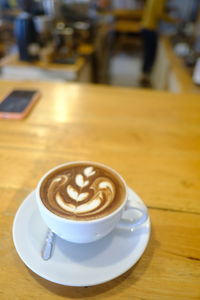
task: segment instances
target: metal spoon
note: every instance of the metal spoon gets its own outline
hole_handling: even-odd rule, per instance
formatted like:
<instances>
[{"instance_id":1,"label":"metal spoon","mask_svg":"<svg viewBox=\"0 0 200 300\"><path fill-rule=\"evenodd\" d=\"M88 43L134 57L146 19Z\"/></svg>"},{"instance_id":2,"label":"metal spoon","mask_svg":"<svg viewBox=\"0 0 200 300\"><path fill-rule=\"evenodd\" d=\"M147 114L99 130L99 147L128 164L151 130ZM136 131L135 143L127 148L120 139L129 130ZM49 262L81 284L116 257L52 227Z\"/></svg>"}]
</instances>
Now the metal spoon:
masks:
<instances>
[{"instance_id":1,"label":"metal spoon","mask_svg":"<svg viewBox=\"0 0 200 300\"><path fill-rule=\"evenodd\" d=\"M48 229L44 244L42 248L41 255L44 261L45 260L49 260L51 257L53 252L53 248L55 239L55 234L49 229Z\"/></svg>"}]
</instances>

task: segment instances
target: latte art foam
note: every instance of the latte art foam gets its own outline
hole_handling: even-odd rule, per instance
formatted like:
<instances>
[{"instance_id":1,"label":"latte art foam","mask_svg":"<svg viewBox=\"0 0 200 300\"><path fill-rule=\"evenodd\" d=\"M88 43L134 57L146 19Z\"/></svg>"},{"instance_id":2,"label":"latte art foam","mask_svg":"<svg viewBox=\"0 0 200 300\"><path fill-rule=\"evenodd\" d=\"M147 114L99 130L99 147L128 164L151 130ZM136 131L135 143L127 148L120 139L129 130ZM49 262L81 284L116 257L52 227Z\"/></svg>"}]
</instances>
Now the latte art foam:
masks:
<instances>
[{"instance_id":1,"label":"latte art foam","mask_svg":"<svg viewBox=\"0 0 200 300\"><path fill-rule=\"evenodd\" d=\"M48 199L51 201L55 201L58 205L61 208L68 213L71 213L77 215L91 215L95 210L95 214L96 213L101 211L113 201L115 194L115 187L112 181L105 177L102 177L94 179L92 178L95 173L94 169L92 167L88 167L83 170L83 174L79 173L74 178L70 173L65 175L60 175L53 179L49 187L48 192Z\"/></svg>"},{"instance_id":2,"label":"latte art foam","mask_svg":"<svg viewBox=\"0 0 200 300\"><path fill-rule=\"evenodd\" d=\"M46 207L54 213L67 218L74 219L83 219L87 220L101 217L108 214L122 203L122 189L120 185L113 174L109 174L107 171L96 166L82 165L58 169L50 175L43 183L40 190L41 198Z\"/></svg>"}]
</instances>

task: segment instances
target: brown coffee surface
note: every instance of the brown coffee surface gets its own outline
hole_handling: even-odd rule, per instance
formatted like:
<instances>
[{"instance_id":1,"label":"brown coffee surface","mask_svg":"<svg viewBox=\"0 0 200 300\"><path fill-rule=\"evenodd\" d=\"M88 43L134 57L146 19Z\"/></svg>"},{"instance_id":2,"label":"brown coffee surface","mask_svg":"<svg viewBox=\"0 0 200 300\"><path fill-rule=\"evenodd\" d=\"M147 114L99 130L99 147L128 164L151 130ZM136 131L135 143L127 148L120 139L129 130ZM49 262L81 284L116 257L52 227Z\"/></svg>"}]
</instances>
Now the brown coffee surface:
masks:
<instances>
[{"instance_id":1,"label":"brown coffee surface","mask_svg":"<svg viewBox=\"0 0 200 300\"><path fill-rule=\"evenodd\" d=\"M54 171L45 178L41 185L40 192L40 196L43 203L46 207L48 209L55 214L68 219L77 220L89 220L96 219L107 216L117 209L125 200L125 188L124 184L116 174L104 167L94 164L82 163L78 164L76 163L73 165L64 166Z\"/></svg>"}]
</instances>

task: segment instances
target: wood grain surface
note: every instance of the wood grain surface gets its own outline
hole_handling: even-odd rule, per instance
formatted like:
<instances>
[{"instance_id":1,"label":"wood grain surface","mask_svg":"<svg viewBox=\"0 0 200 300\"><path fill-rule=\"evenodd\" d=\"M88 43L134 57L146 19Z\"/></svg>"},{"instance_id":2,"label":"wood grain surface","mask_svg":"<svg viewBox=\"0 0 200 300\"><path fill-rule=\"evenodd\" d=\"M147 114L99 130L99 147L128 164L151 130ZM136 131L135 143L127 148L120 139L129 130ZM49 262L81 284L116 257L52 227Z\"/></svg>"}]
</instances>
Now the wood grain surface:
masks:
<instances>
[{"instance_id":1,"label":"wood grain surface","mask_svg":"<svg viewBox=\"0 0 200 300\"><path fill-rule=\"evenodd\" d=\"M40 89L42 96L27 118L21 121L7 120L0 120L0 164L1 168L0 193L0 299L101 299L120 299L124 300L135 299L163 299L200 299L200 97L196 95L173 94L143 90L102 86L39 82L12 82L0 81L0 96L1 100L10 90L16 88ZM107 283L87 288L77 288L57 285L39 277L27 268L20 259L14 247L12 239L12 227L15 214L22 201L35 187L39 179L47 170L56 165L75 160L93 160L107 164L117 170L127 182L142 198L148 207L152 223L152 231L149 244L144 254L138 263L123 275Z\"/></svg>"}]
</instances>

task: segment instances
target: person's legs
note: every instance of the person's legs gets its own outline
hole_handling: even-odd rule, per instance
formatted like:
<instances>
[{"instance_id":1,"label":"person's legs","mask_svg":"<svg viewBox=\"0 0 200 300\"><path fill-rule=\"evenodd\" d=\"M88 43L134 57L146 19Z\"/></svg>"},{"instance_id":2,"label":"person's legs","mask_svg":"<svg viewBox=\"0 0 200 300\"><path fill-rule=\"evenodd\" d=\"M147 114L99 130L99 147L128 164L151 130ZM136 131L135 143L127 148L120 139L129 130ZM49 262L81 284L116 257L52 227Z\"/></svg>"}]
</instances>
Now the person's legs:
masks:
<instances>
[{"instance_id":1,"label":"person's legs","mask_svg":"<svg viewBox=\"0 0 200 300\"><path fill-rule=\"evenodd\" d=\"M153 31L145 29L142 31L143 45L143 56L142 73L141 80L140 78L140 83L145 85L149 85L149 77L152 70L153 65L155 60L156 55L157 45L158 36L156 31Z\"/></svg>"},{"instance_id":2,"label":"person's legs","mask_svg":"<svg viewBox=\"0 0 200 300\"><path fill-rule=\"evenodd\" d=\"M151 73L153 65L155 60L157 47L157 32L153 31L147 31L147 29L144 35L144 57L143 72L146 73Z\"/></svg>"},{"instance_id":3,"label":"person's legs","mask_svg":"<svg viewBox=\"0 0 200 300\"><path fill-rule=\"evenodd\" d=\"M143 48L143 57L142 68L142 72L143 74L148 73L148 69L149 69L148 65L149 61L149 31L144 29L142 32Z\"/></svg>"}]
</instances>

